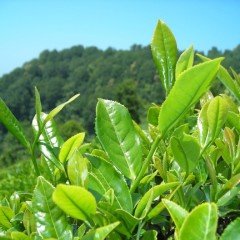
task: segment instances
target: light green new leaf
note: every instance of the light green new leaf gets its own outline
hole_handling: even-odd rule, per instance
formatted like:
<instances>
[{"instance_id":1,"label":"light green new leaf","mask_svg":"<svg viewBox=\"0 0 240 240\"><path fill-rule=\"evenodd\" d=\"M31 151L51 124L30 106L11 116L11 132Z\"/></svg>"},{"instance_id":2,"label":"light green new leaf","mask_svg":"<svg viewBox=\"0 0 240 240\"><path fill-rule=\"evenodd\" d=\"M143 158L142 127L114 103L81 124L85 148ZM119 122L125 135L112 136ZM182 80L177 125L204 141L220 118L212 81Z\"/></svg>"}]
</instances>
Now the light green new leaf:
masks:
<instances>
[{"instance_id":1,"label":"light green new leaf","mask_svg":"<svg viewBox=\"0 0 240 240\"><path fill-rule=\"evenodd\" d=\"M87 157L93 167L92 172L98 179L100 181L106 192L110 189L113 189L117 208L123 209L129 212L132 212L133 207L132 200L129 189L127 185L123 176L108 162L102 158L101 157L88 154L86 154ZM89 188L93 190L98 192L98 189L94 189L95 184L94 186L89 180ZM101 192L98 193L101 194Z\"/></svg>"},{"instance_id":2,"label":"light green new leaf","mask_svg":"<svg viewBox=\"0 0 240 240\"><path fill-rule=\"evenodd\" d=\"M208 130L208 134L207 139L211 139L211 141L215 140L218 136L222 127L225 122L227 118L228 112L228 104L223 97L219 96L217 96L210 102L207 111Z\"/></svg>"},{"instance_id":3,"label":"light green new leaf","mask_svg":"<svg viewBox=\"0 0 240 240\"><path fill-rule=\"evenodd\" d=\"M83 188L78 186L59 184L54 191L52 196L53 200L58 206L60 208L67 214L74 218L82 220L89 220L96 212L96 201L92 194L90 192Z\"/></svg>"},{"instance_id":4,"label":"light green new leaf","mask_svg":"<svg viewBox=\"0 0 240 240\"><path fill-rule=\"evenodd\" d=\"M127 177L131 179L135 179L141 168L142 164L142 151L139 137L138 136L135 131L131 117L127 109L122 105L118 103L113 101L100 99L98 102L96 112L96 133L104 149L107 153L114 166L115 166Z\"/></svg>"},{"instance_id":5,"label":"light green new leaf","mask_svg":"<svg viewBox=\"0 0 240 240\"><path fill-rule=\"evenodd\" d=\"M167 96L175 81L175 70L177 59L177 53L178 53L176 41L173 34L166 24L162 21L158 21L157 25L154 32L153 38L151 44L151 49L154 62L158 70L160 77L160 79L163 85Z\"/></svg>"},{"instance_id":6,"label":"light green new leaf","mask_svg":"<svg viewBox=\"0 0 240 240\"><path fill-rule=\"evenodd\" d=\"M0 206L0 228L2 228L6 230L12 227L11 220L13 218L14 214L13 210L10 208L6 206Z\"/></svg>"},{"instance_id":7,"label":"light green new leaf","mask_svg":"<svg viewBox=\"0 0 240 240\"><path fill-rule=\"evenodd\" d=\"M180 137L172 137L171 140L171 147L174 157L175 161L179 164L180 168L188 174L193 171L198 163L200 152L200 146L197 140L192 136L187 134L184 134Z\"/></svg>"},{"instance_id":8,"label":"light green new leaf","mask_svg":"<svg viewBox=\"0 0 240 240\"><path fill-rule=\"evenodd\" d=\"M194 51L193 46L191 46L183 52L180 56L177 62L176 67L176 80L178 76L184 71L192 67L194 58Z\"/></svg>"},{"instance_id":9,"label":"light green new leaf","mask_svg":"<svg viewBox=\"0 0 240 240\"><path fill-rule=\"evenodd\" d=\"M189 110L193 105L197 103L202 95L208 90L212 82L215 77L220 65L222 58L199 64L187 70L180 74L171 91L167 98L162 105L159 116L159 129L162 134L163 135L173 127Z\"/></svg>"},{"instance_id":10,"label":"light green new leaf","mask_svg":"<svg viewBox=\"0 0 240 240\"><path fill-rule=\"evenodd\" d=\"M139 202L136 208L135 213L135 217L140 217L142 214L148 202L151 195L153 195L152 198L153 200L158 197L162 195L163 193L176 187L180 184L176 182L171 182L173 183L163 183L159 185L153 187L148 191L146 192Z\"/></svg>"},{"instance_id":11,"label":"light green new leaf","mask_svg":"<svg viewBox=\"0 0 240 240\"><path fill-rule=\"evenodd\" d=\"M240 226L240 219L239 217L236 219L227 226L220 238L220 240L236 240L240 239L240 230L239 232Z\"/></svg>"},{"instance_id":12,"label":"light green new leaf","mask_svg":"<svg viewBox=\"0 0 240 240\"><path fill-rule=\"evenodd\" d=\"M199 132L199 137L201 146L204 147L207 143L208 127L208 123L207 112L209 104L209 102L206 102L203 106L198 116L197 124Z\"/></svg>"},{"instance_id":13,"label":"light green new leaf","mask_svg":"<svg viewBox=\"0 0 240 240\"><path fill-rule=\"evenodd\" d=\"M217 219L218 221L217 207L215 203L204 203L200 205L199 205L193 209L185 219L180 230L179 235L179 240L214 240L216 239Z\"/></svg>"},{"instance_id":14,"label":"light green new leaf","mask_svg":"<svg viewBox=\"0 0 240 240\"><path fill-rule=\"evenodd\" d=\"M45 239L50 238L55 238L63 240L72 238L72 233L71 228L67 221L66 215L62 211L62 210L57 207L52 200L52 194L54 190L53 186L47 181L43 177L39 176L36 187L33 194L33 198L32 202L33 206L33 211L35 218L37 231L37 235Z\"/></svg>"},{"instance_id":15,"label":"light green new leaf","mask_svg":"<svg viewBox=\"0 0 240 240\"><path fill-rule=\"evenodd\" d=\"M21 125L7 106L4 101L0 98L0 120L10 133L21 143L24 147L29 148L30 144L27 140Z\"/></svg>"},{"instance_id":16,"label":"light green new leaf","mask_svg":"<svg viewBox=\"0 0 240 240\"><path fill-rule=\"evenodd\" d=\"M176 226L177 231L179 231L184 221L188 214L188 212L183 208L174 202L170 201L166 199L163 199L162 201L164 205L167 209L170 215Z\"/></svg>"},{"instance_id":17,"label":"light green new leaf","mask_svg":"<svg viewBox=\"0 0 240 240\"><path fill-rule=\"evenodd\" d=\"M59 160L63 163L72 157L72 156L79 148L82 144L85 136L85 133L80 133L78 134L77 134L68 139L66 142L64 142L61 148L59 155Z\"/></svg>"},{"instance_id":18,"label":"light green new leaf","mask_svg":"<svg viewBox=\"0 0 240 240\"><path fill-rule=\"evenodd\" d=\"M64 169L61 163L56 155L54 151L61 146L63 141L59 134L55 123L53 119L52 121L48 121L46 125L42 128L41 133L39 137L39 149L43 156L49 168L53 175L55 169L54 165L55 166L60 169ZM35 137L38 136L39 132L39 128L36 116L33 118L32 125ZM41 121L43 122L46 117L46 113L41 113Z\"/></svg>"},{"instance_id":19,"label":"light green new leaf","mask_svg":"<svg viewBox=\"0 0 240 240\"><path fill-rule=\"evenodd\" d=\"M89 163L87 159L85 158L77 151L72 155L68 161L67 168L67 170L68 176L71 182L71 184L79 186L85 187L87 181L88 175L88 167Z\"/></svg>"},{"instance_id":20,"label":"light green new leaf","mask_svg":"<svg viewBox=\"0 0 240 240\"><path fill-rule=\"evenodd\" d=\"M76 94L67 101L66 102L61 104L55 108L48 114L44 120L43 125L44 125L49 121L53 119L64 107L73 101L80 96L80 94Z\"/></svg>"},{"instance_id":21,"label":"light green new leaf","mask_svg":"<svg viewBox=\"0 0 240 240\"><path fill-rule=\"evenodd\" d=\"M41 122L42 124L41 120L41 116L42 108L40 95L37 88L35 86L35 107L36 115L38 126L40 126L41 129Z\"/></svg>"},{"instance_id":22,"label":"light green new leaf","mask_svg":"<svg viewBox=\"0 0 240 240\"><path fill-rule=\"evenodd\" d=\"M95 229L96 230L91 230L81 239L84 240L103 240L117 227L120 223L121 222L116 222L111 224Z\"/></svg>"},{"instance_id":23,"label":"light green new leaf","mask_svg":"<svg viewBox=\"0 0 240 240\"><path fill-rule=\"evenodd\" d=\"M228 72L224 67L220 66L217 76L218 78L232 94L240 101L240 86L236 80L234 81ZM197 54L198 57L203 61L210 61L210 59L206 57L201 55L202 54Z\"/></svg>"},{"instance_id":24,"label":"light green new leaf","mask_svg":"<svg viewBox=\"0 0 240 240\"><path fill-rule=\"evenodd\" d=\"M31 238L22 232L13 231L12 233L11 231L11 238L14 240L31 240Z\"/></svg>"}]
</instances>

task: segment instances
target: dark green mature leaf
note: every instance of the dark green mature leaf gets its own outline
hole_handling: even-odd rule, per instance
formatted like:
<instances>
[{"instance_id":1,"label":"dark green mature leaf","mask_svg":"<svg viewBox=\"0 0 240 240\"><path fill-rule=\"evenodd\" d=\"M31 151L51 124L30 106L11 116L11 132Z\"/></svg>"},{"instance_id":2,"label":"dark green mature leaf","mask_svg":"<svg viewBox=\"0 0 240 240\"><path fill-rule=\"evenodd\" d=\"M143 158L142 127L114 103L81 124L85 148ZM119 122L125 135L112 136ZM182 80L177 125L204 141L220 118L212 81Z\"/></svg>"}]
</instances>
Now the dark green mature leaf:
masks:
<instances>
[{"instance_id":1,"label":"dark green mature leaf","mask_svg":"<svg viewBox=\"0 0 240 240\"><path fill-rule=\"evenodd\" d=\"M148 109L147 117L148 123L153 124L151 125L157 126L158 124L158 119L160 108L159 106L153 106Z\"/></svg>"},{"instance_id":2,"label":"dark green mature leaf","mask_svg":"<svg viewBox=\"0 0 240 240\"><path fill-rule=\"evenodd\" d=\"M159 127L160 131L163 135L173 127L189 110L200 98L209 88L218 71L222 58L203 63L195 66L187 70L180 74L169 95L162 105L159 116Z\"/></svg>"},{"instance_id":3,"label":"dark green mature leaf","mask_svg":"<svg viewBox=\"0 0 240 240\"><path fill-rule=\"evenodd\" d=\"M177 51L178 53L176 41L173 34L166 24L162 21L158 21L157 25L154 32L153 38L151 44L151 49L154 62L158 70L160 77L160 79L163 85L167 95L171 89L175 81L175 68L177 60Z\"/></svg>"},{"instance_id":4,"label":"dark green mature leaf","mask_svg":"<svg viewBox=\"0 0 240 240\"><path fill-rule=\"evenodd\" d=\"M0 227L6 230L12 227L11 220L13 218L14 214L13 210L10 208L6 206L0 206Z\"/></svg>"},{"instance_id":5,"label":"dark green mature leaf","mask_svg":"<svg viewBox=\"0 0 240 240\"><path fill-rule=\"evenodd\" d=\"M217 219L218 221L217 207L215 203L204 203L200 205L199 205L193 209L185 219L180 230L179 235L179 240L214 240L216 239Z\"/></svg>"},{"instance_id":6,"label":"dark green mature leaf","mask_svg":"<svg viewBox=\"0 0 240 240\"><path fill-rule=\"evenodd\" d=\"M228 225L226 229L224 231L220 238L220 240L236 240L240 239L240 230L239 232L240 226L240 218L238 218L236 219Z\"/></svg>"},{"instance_id":7,"label":"dark green mature leaf","mask_svg":"<svg viewBox=\"0 0 240 240\"><path fill-rule=\"evenodd\" d=\"M97 104L96 123L96 132L99 139L104 149L107 153L110 159L115 166L127 177L131 179L135 179L141 168L142 162L142 152L139 138L135 131L131 117L127 109L122 105L118 103L113 101L100 99Z\"/></svg>"},{"instance_id":8,"label":"dark green mature leaf","mask_svg":"<svg viewBox=\"0 0 240 240\"><path fill-rule=\"evenodd\" d=\"M224 184L221 188L218 194L218 198L222 197L222 196L234 187L240 182L240 173L239 173L235 175Z\"/></svg>"},{"instance_id":9,"label":"dark green mature leaf","mask_svg":"<svg viewBox=\"0 0 240 240\"><path fill-rule=\"evenodd\" d=\"M191 46L183 52L180 56L177 62L176 67L176 80L178 76L184 71L192 67L194 58L194 51L193 46Z\"/></svg>"},{"instance_id":10,"label":"dark green mature leaf","mask_svg":"<svg viewBox=\"0 0 240 240\"><path fill-rule=\"evenodd\" d=\"M93 166L92 171L98 179L101 184L104 188L106 193L109 189L114 189L115 202L116 206L129 212L132 212L133 208L132 200L129 189L127 185L123 176L108 162L102 158L98 156L88 154L86 155L92 166ZM93 186L90 182L89 188L91 189ZM94 188L91 190L98 191L98 189L94 189Z\"/></svg>"},{"instance_id":11,"label":"dark green mature leaf","mask_svg":"<svg viewBox=\"0 0 240 240\"><path fill-rule=\"evenodd\" d=\"M52 200L52 195L54 188L50 183L40 176L33 194L33 198L32 202L33 206L33 210L36 222L37 234L41 237L45 239L50 238L55 238L63 240L72 238L71 228L67 221L66 215L62 211L62 210L57 207Z\"/></svg>"},{"instance_id":12,"label":"dark green mature leaf","mask_svg":"<svg viewBox=\"0 0 240 240\"><path fill-rule=\"evenodd\" d=\"M103 240L117 227L120 223L121 222L116 222L96 229L94 230L89 231L82 239L83 240Z\"/></svg>"},{"instance_id":13,"label":"dark green mature leaf","mask_svg":"<svg viewBox=\"0 0 240 240\"><path fill-rule=\"evenodd\" d=\"M193 171L198 163L200 152L200 145L199 145L197 140L192 136L187 134L183 134L182 136L178 138L176 137L172 137L171 142L171 147L174 157L174 158L179 165L181 169L187 173L187 174Z\"/></svg>"},{"instance_id":14,"label":"dark green mature leaf","mask_svg":"<svg viewBox=\"0 0 240 240\"><path fill-rule=\"evenodd\" d=\"M58 206L60 208L67 214L73 217L74 218L82 220L91 220L92 214L93 216L96 212L96 201L92 194L85 189L81 187L78 186L59 184L54 191L52 196L53 200Z\"/></svg>"},{"instance_id":15,"label":"dark green mature leaf","mask_svg":"<svg viewBox=\"0 0 240 240\"><path fill-rule=\"evenodd\" d=\"M66 161L70 158L71 158L73 154L77 151L82 144L85 136L85 133L80 133L75 135L70 138L65 142L63 144L61 147L61 149L59 155L59 159L62 163Z\"/></svg>"},{"instance_id":16,"label":"dark green mature leaf","mask_svg":"<svg viewBox=\"0 0 240 240\"><path fill-rule=\"evenodd\" d=\"M234 112L230 111L228 114L227 122L228 122L230 126L236 129L236 130L240 135L240 114L238 114Z\"/></svg>"},{"instance_id":17,"label":"dark green mature leaf","mask_svg":"<svg viewBox=\"0 0 240 240\"><path fill-rule=\"evenodd\" d=\"M171 182L173 183L163 183L159 185L155 186L145 193L145 194L141 199L138 204L135 211L135 215L136 217L140 217L145 208L146 204L147 205L149 199L153 194L152 198L153 200L158 197L162 195L165 192L174 188L180 184L176 182Z\"/></svg>"},{"instance_id":18,"label":"dark green mature leaf","mask_svg":"<svg viewBox=\"0 0 240 240\"><path fill-rule=\"evenodd\" d=\"M27 139L21 126L21 125L7 106L4 101L0 98L0 120L10 133L25 147L28 148L30 147L30 144Z\"/></svg>"},{"instance_id":19,"label":"dark green mature leaf","mask_svg":"<svg viewBox=\"0 0 240 240\"><path fill-rule=\"evenodd\" d=\"M184 221L188 214L188 212L183 208L174 202L170 201L166 199L161 200L167 209L170 215L176 226L177 231L179 232Z\"/></svg>"},{"instance_id":20,"label":"dark green mature leaf","mask_svg":"<svg viewBox=\"0 0 240 240\"><path fill-rule=\"evenodd\" d=\"M39 147L40 151L44 157L48 165L48 166L52 173L54 173L55 166L60 169L63 169L63 167L59 160L54 152L55 149L60 147L62 145L63 141L59 134L55 123L54 120L47 122L44 127L41 131L41 135L39 137ZM36 116L33 118L32 125L35 136L37 136L39 131L39 129L37 121ZM43 122L46 117L46 113L41 113L41 122L42 120Z\"/></svg>"},{"instance_id":21,"label":"dark green mature leaf","mask_svg":"<svg viewBox=\"0 0 240 240\"><path fill-rule=\"evenodd\" d=\"M158 235L157 231L153 230L148 230L150 231L146 231L143 235L141 239L142 240L157 240L158 239L157 236Z\"/></svg>"}]
</instances>

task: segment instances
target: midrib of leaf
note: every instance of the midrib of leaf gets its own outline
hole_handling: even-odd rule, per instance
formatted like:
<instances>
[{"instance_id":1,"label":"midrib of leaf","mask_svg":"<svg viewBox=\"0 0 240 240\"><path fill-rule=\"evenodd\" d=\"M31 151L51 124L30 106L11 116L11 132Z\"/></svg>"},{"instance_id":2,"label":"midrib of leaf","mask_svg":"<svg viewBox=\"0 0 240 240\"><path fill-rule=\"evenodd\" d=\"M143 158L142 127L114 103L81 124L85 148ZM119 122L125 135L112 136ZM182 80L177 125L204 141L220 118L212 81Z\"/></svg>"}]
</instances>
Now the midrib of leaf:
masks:
<instances>
[{"instance_id":1,"label":"midrib of leaf","mask_svg":"<svg viewBox=\"0 0 240 240\"><path fill-rule=\"evenodd\" d=\"M59 237L59 236L56 228L54 223L55 223L53 220L52 214L49 206L47 195L43 184L42 185L42 180L41 182L42 188L44 192L44 197L47 204L48 211L50 215L51 221L53 225L55 232L57 236L58 239Z\"/></svg>"},{"instance_id":2,"label":"midrib of leaf","mask_svg":"<svg viewBox=\"0 0 240 240\"><path fill-rule=\"evenodd\" d=\"M207 220L208 220L206 225L206 229L208 230L209 228L210 221L211 217L211 205L207 208L210 208L208 212L208 215ZM208 231L207 231L204 231L205 235L204 233L204 240L209 240L207 239L208 233Z\"/></svg>"},{"instance_id":3,"label":"midrib of leaf","mask_svg":"<svg viewBox=\"0 0 240 240\"><path fill-rule=\"evenodd\" d=\"M126 162L130 172L132 176L135 176L135 174L132 170L132 169L129 164L127 160L128 159L130 159L125 155L127 154L123 151L127 149L123 149L123 147L121 143L124 143L122 142L121 142L118 135L119 135L119 134L115 126L114 125L114 121L112 121L112 120L109 115L110 115L108 109L106 108L108 114L107 115L110 121L111 125L114 130L115 135L118 141L118 143L122 152L123 153L125 162ZM129 133L128 131L124 138L125 139L128 133ZM119 123L115 123L116 125ZM112 111L116 112L115 110ZM126 152L128 152L127 150Z\"/></svg>"},{"instance_id":4,"label":"midrib of leaf","mask_svg":"<svg viewBox=\"0 0 240 240\"><path fill-rule=\"evenodd\" d=\"M84 210L80 209L79 208L75 201L74 201L70 198L68 196L64 190L65 189L61 189L64 194L67 198L69 201L70 199L70 201L79 211L83 213L84 217L88 220L89 220L89 218L87 214Z\"/></svg>"}]
</instances>

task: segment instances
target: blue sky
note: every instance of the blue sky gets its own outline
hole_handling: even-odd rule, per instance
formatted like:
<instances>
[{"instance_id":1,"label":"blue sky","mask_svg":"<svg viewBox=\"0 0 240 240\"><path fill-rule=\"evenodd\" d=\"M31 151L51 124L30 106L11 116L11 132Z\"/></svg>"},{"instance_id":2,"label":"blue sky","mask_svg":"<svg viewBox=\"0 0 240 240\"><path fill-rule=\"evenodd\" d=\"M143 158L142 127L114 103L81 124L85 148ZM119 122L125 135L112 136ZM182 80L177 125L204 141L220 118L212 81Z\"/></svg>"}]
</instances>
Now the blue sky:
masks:
<instances>
[{"instance_id":1,"label":"blue sky","mask_svg":"<svg viewBox=\"0 0 240 240\"><path fill-rule=\"evenodd\" d=\"M13 70L14 68L22 66L23 63L37 57L41 51L47 49L51 50L55 49L59 50L70 47L74 45L95 46L104 49L110 46L119 49L128 49L134 43L145 45L149 44L151 40L152 34L158 19L165 21L172 30L177 40L179 49L183 49L193 44L196 49L206 51L213 46L217 47L221 50L232 49L240 43L240 32L239 19L240 1L236 0L203 0L199 1L193 0L123 0L119 1L115 0L37 0L0 0L0 76Z\"/></svg>"}]
</instances>

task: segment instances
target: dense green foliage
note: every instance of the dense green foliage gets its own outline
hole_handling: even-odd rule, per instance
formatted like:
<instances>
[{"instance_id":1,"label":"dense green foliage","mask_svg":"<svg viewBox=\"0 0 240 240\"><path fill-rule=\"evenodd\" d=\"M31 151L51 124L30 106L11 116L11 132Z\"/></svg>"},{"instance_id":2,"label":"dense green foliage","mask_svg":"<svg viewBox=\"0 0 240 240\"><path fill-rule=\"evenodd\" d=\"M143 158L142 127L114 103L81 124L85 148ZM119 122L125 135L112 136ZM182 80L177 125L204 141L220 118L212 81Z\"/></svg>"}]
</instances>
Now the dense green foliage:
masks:
<instances>
[{"instance_id":1,"label":"dense green foliage","mask_svg":"<svg viewBox=\"0 0 240 240\"><path fill-rule=\"evenodd\" d=\"M159 78L154 66L151 56L151 51L150 47L143 47L139 45L133 45L130 50L117 50L110 48L105 50L101 50L95 47L89 47L77 46L60 51L43 51L38 58L29 62L0 78L0 95L18 119L28 124L32 117L34 112L34 87L36 86L40 90L43 103L43 108L48 111L58 104L76 93L80 92L81 96L80 100L76 102L63 112L61 116L57 120L61 126L60 130L63 134L64 140L81 129L88 131L88 137L93 135L94 131L95 106L97 102L97 98L112 99L120 102L127 107L133 119L139 123L145 124L146 115L145 114L147 109L152 102L161 103L164 99L164 89L159 83ZM19 145L12 143L12 139L6 133L5 129L0 127L1 136L0 139L0 145L1 157L0 166L6 166L12 164L18 159L23 159L26 157L18 151L18 157L15 150L19 150ZM227 56L222 65L228 68L232 67L238 72L240 72L240 46L237 46L234 50L221 52L215 47L208 51L207 56L213 58L220 56ZM166 68L172 69L176 63L177 48L175 43L174 47L170 46L169 51L175 55L172 66L162 65ZM223 90L222 85L217 82L213 86L213 92L218 93ZM168 74L170 78L173 78L171 69ZM195 58L195 63L199 62L200 58ZM193 54L193 50L188 53ZM171 79L166 82L171 82Z\"/></svg>"},{"instance_id":2,"label":"dense green foliage","mask_svg":"<svg viewBox=\"0 0 240 240\"><path fill-rule=\"evenodd\" d=\"M18 191L8 197L1 196L0 205L0 239L11 240L25 239L30 240L52 239L81 240L125 239L148 240L166 239L187 240L234 240L239 235L240 221L239 207L240 155L240 115L239 108L240 76L233 71L233 78L222 65L223 57L211 60L201 56L202 63L194 64L194 51L192 46L177 57L177 48L174 36L166 24L159 21L156 27L151 45L152 54L165 92L165 98L161 105L152 105L148 110L146 124L148 128L144 129L134 121L128 109L123 105L115 101L99 98L97 102L95 126L96 140L88 144L82 131L64 141L54 119L67 105L78 98L78 94L54 108L47 114L43 112L44 108L37 88L35 88L35 115L32 122L33 135L30 139L20 123L5 103L0 99L0 119L7 129L22 145L29 155L36 176L33 179L34 191L31 184L24 190L25 195ZM210 88L219 80L230 94L212 94ZM30 174L23 177L29 178Z\"/></svg>"}]
</instances>

